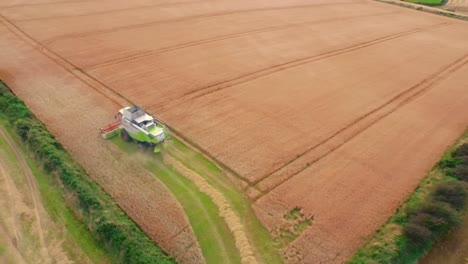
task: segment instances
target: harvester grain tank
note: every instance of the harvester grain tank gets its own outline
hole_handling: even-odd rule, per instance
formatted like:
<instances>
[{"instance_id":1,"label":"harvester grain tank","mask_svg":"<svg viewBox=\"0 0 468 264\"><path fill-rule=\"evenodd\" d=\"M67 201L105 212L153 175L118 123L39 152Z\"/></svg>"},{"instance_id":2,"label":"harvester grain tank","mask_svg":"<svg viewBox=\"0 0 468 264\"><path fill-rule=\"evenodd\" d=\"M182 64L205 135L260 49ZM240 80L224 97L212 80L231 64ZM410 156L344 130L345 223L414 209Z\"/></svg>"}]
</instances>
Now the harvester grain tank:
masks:
<instances>
[{"instance_id":1,"label":"harvester grain tank","mask_svg":"<svg viewBox=\"0 0 468 264\"><path fill-rule=\"evenodd\" d=\"M148 114L141 108L137 106L133 106L131 107L127 107L120 109L116 116L117 121L101 129L101 135L105 138L109 138L115 136L120 132L122 139L128 142L135 141L138 143L141 148L147 148L151 147L154 148L154 152L160 152L160 145L165 142L165 140L169 138L168 130L166 126L160 121Z\"/></svg>"}]
</instances>

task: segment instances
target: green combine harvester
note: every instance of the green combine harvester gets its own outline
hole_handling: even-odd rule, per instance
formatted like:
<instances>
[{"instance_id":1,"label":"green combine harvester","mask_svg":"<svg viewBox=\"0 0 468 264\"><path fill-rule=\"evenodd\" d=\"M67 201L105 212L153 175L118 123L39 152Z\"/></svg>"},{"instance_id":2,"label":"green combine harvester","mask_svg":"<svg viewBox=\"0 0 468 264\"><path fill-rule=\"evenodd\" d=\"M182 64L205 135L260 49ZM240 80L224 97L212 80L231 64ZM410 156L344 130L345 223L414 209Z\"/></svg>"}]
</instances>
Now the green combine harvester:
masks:
<instances>
[{"instance_id":1,"label":"green combine harvester","mask_svg":"<svg viewBox=\"0 0 468 264\"><path fill-rule=\"evenodd\" d=\"M153 148L154 153L160 152L160 146L164 143L166 139L169 139L169 135L167 127L160 121L148 114L141 108L137 106L121 108L116 116L117 121L101 129L101 135L107 139L112 137L120 133L123 140L127 142L136 141L141 149Z\"/></svg>"}]
</instances>

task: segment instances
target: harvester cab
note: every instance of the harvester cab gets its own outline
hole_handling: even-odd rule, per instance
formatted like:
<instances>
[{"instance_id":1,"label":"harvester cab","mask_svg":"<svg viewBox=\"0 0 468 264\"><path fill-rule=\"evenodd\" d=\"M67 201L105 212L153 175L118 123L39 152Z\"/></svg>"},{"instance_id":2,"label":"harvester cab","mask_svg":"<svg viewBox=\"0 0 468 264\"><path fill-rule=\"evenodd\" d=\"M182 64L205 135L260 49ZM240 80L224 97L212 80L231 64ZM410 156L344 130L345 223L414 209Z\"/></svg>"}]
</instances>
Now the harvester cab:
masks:
<instances>
[{"instance_id":1,"label":"harvester cab","mask_svg":"<svg viewBox=\"0 0 468 264\"><path fill-rule=\"evenodd\" d=\"M109 138L115 135L120 131L121 136L123 140L128 142L135 141L139 144L140 147L145 149L150 147L154 148L154 152L160 152L160 147L169 136L167 127L160 121L148 114L141 108L137 106L130 107L121 108L116 116L117 121L101 129L101 133L104 138Z\"/></svg>"}]
</instances>

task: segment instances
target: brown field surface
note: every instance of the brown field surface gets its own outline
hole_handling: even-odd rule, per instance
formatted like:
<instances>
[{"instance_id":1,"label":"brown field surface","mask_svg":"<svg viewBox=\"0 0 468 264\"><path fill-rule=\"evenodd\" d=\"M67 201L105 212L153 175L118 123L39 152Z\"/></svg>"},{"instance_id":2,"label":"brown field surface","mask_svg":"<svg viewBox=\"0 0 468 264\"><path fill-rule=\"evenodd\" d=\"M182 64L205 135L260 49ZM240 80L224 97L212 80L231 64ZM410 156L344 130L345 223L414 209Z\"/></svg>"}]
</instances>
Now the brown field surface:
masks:
<instances>
[{"instance_id":1,"label":"brown field surface","mask_svg":"<svg viewBox=\"0 0 468 264\"><path fill-rule=\"evenodd\" d=\"M234 171L243 182L259 217L271 232L280 225L284 215L297 206L313 220L313 224L289 245L288 252L299 252L299 261L310 263L342 263L393 213L450 144L467 128L468 120L468 23L367 0L303 0L177 1L139 0L55 1L3 1L0 12L4 16L0 42L0 75L33 109L70 148L85 166L93 167L97 181L105 186L115 177L119 179L111 185L120 190L116 196L127 190L121 175L101 179L107 168L120 163L107 156L98 170L99 161L85 157L94 151L111 152L97 139L94 131L126 100L137 103L165 121L182 135ZM142 201L126 201L129 210L139 210ZM60 115L78 120L62 128ZM154 195L154 203L160 203L161 193L148 190L147 195ZM90 139L72 143L81 131ZM52 59L46 62L42 52ZM172 216L179 217L174 206ZM141 172L141 182L147 177ZM15 37L11 31L23 37Z\"/></svg>"},{"instance_id":2,"label":"brown field surface","mask_svg":"<svg viewBox=\"0 0 468 264\"><path fill-rule=\"evenodd\" d=\"M95 130L108 122L121 106L109 100L86 83L87 79L83 77L78 78L73 71L61 64L56 63L48 53L42 53L35 49L28 40L19 37L16 30L10 31L5 23L0 25L0 78L7 83L19 97L23 99L35 114L46 124L49 129L104 190L109 193L123 210L156 242L165 250L182 263L203 263L203 257L192 229L181 207L167 188L150 174L112 145L107 144Z\"/></svg>"}]
</instances>

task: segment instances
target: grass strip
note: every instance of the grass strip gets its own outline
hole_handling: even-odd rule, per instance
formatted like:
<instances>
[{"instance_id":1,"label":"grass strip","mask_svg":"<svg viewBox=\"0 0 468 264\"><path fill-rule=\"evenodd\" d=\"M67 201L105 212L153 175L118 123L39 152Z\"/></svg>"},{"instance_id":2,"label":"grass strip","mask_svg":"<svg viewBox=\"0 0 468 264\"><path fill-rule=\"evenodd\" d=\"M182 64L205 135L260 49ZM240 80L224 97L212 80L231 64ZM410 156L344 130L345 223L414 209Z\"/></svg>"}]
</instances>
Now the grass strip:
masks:
<instances>
[{"instance_id":1,"label":"grass strip","mask_svg":"<svg viewBox=\"0 0 468 264\"><path fill-rule=\"evenodd\" d=\"M252 208L251 203L239 189L230 182L219 167L203 155L193 150L177 139L173 137L171 146L165 150L171 155L182 163L188 168L196 172L201 176L212 186L222 193L236 213L244 222L249 239L252 241L257 252L259 259L266 263L283 263L282 259L278 252L281 248L281 244L273 239L268 231L257 218Z\"/></svg>"},{"instance_id":2,"label":"grass strip","mask_svg":"<svg viewBox=\"0 0 468 264\"><path fill-rule=\"evenodd\" d=\"M143 165L171 191L183 208L196 235L206 263L220 263L221 259L225 263L240 263L240 255L235 244L234 238L224 220L220 215L218 209L209 196L199 190L197 186L170 166L164 164L161 154L145 153L141 153L136 143L128 143L122 140L120 136L116 136L111 139L121 150L141 161Z\"/></svg>"},{"instance_id":3,"label":"grass strip","mask_svg":"<svg viewBox=\"0 0 468 264\"><path fill-rule=\"evenodd\" d=\"M440 5L445 1L441 0L404 0L404 1L413 3L426 5L431 6L435 6Z\"/></svg>"},{"instance_id":4,"label":"grass strip","mask_svg":"<svg viewBox=\"0 0 468 264\"><path fill-rule=\"evenodd\" d=\"M177 139L173 137L171 141L163 151L170 155L181 163L201 176L212 186L222 193L236 213L243 221L250 239L254 244L258 259L264 263L283 263L278 251L281 245L272 239L268 231L260 222L256 217L249 200L228 180L221 169L203 155L195 151ZM149 157L140 152L136 144L124 142L120 137L115 137L111 139L119 148L130 155L139 155L139 160L145 160L145 166L149 170L169 188L182 206L190 221L197 238L203 237L203 233L198 231L192 222L201 217L201 213L196 213L199 209L187 203L187 198L183 198L184 194L177 181L183 182L184 188L188 187L198 195L203 195L194 184L176 171L172 167L165 165L160 156L151 154ZM216 213L211 216L218 223L222 222L222 228L217 228L221 234L228 231L230 242L233 239L223 219L218 215L218 210L212 201L205 205L209 208L216 208ZM208 241L200 240L200 245L206 261L212 264L212 260L219 263L219 259L208 257L205 252L209 252L215 241ZM171 176L166 178L167 171L171 172ZM228 234L224 234L223 237L228 237ZM235 261L237 262L239 258L236 256Z\"/></svg>"}]
</instances>

